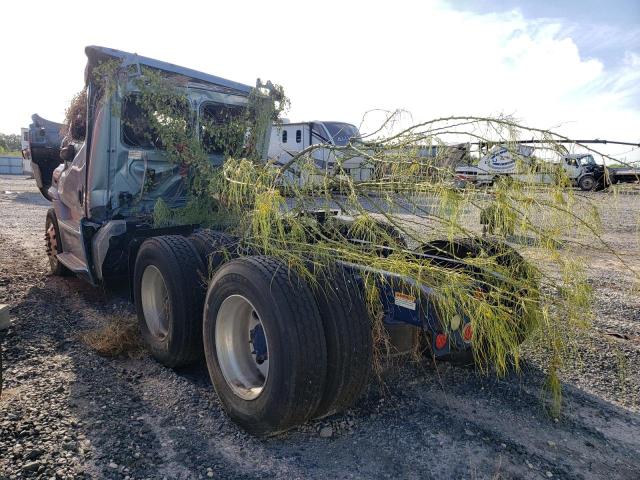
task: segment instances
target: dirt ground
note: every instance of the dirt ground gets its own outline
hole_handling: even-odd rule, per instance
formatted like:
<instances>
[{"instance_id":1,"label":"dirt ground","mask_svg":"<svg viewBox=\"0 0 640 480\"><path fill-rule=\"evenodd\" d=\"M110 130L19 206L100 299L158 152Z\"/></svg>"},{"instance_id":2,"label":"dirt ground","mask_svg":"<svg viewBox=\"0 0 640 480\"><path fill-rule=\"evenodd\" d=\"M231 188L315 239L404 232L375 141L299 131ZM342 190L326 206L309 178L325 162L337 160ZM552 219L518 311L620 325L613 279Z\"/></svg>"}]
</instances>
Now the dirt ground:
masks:
<instances>
[{"instance_id":1,"label":"dirt ground","mask_svg":"<svg viewBox=\"0 0 640 480\"><path fill-rule=\"evenodd\" d=\"M637 282L608 255L585 255L590 279L596 293L596 320L563 374L564 402L561 414L554 418L545 408L541 398L544 376L534 356L526 361L523 374L500 379L482 376L471 368L425 362L392 369L382 385L373 382L365 398L352 409L265 440L249 436L226 417L213 390L203 363L176 371L162 367L144 351L131 357L106 358L99 355L82 341L80 333L102 326L115 317L134 319L124 286L111 290L96 289L75 278L50 277L43 242L45 213L49 206L36 189L33 180L0 175L0 303L10 303L12 325L3 343L3 392L0 401L0 478L248 478L323 478L350 479L370 478L449 479L509 478L640 479L640 302ZM622 194L594 193L601 204L605 238L636 268L640 268L639 240L640 196L633 187Z\"/></svg>"}]
</instances>

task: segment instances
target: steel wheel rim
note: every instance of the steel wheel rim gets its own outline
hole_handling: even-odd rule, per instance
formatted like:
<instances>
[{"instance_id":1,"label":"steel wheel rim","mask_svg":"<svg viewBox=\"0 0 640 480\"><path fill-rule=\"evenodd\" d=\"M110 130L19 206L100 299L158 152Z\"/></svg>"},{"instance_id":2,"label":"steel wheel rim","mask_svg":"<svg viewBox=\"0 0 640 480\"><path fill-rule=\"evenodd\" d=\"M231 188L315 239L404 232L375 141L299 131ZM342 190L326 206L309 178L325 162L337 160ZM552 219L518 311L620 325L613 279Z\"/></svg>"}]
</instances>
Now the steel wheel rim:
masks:
<instances>
[{"instance_id":1,"label":"steel wheel rim","mask_svg":"<svg viewBox=\"0 0 640 480\"><path fill-rule=\"evenodd\" d=\"M144 270L141 282L141 298L143 311L145 322L150 333L154 336L160 339L164 339L168 335L169 313L169 297L167 287L161 272L155 265L148 265Z\"/></svg>"},{"instance_id":2,"label":"steel wheel rim","mask_svg":"<svg viewBox=\"0 0 640 480\"><path fill-rule=\"evenodd\" d=\"M269 370L268 345L267 333L257 311L248 299L241 295L231 295L223 301L216 316L215 339L216 352L218 361L223 377L235 395L245 400L253 400L260 396L264 389L267 381ZM261 332L262 338L258 338L257 332Z\"/></svg>"}]
</instances>

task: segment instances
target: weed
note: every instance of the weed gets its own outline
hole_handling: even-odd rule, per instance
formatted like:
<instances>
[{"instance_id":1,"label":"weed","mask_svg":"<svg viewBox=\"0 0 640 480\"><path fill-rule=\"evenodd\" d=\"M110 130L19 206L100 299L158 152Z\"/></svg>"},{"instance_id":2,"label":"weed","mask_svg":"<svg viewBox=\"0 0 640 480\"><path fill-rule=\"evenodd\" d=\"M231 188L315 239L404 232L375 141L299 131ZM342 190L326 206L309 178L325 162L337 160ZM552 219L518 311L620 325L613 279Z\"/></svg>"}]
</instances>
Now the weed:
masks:
<instances>
[{"instance_id":1,"label":"weed","mask_svg":"<svg viewBox=\"0 0 640 480\"><path fill-rule=\"evenodd\" d=\"M134 316L121 315L111 315L106 318L106 324L98 328L82 332L80 335L81 340L88 346L102 356L108 357L131 356L135 356L140 354L142 350L142 344L138 328L137 320Z\"/></svg>"}]
</instances>

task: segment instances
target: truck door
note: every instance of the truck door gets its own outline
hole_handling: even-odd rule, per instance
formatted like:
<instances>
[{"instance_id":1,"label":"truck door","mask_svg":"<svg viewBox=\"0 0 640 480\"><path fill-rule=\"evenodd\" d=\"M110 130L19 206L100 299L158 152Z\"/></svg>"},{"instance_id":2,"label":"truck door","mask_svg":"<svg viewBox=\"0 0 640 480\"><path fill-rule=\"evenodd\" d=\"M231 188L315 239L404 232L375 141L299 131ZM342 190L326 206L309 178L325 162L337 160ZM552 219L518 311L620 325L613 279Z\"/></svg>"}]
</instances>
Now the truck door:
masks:
<instances>
[{"instance_id":1,"label":"truck door","mask_svg":"<svg viewBox=\"0 0 640 480\"><path fill-rule=\"evenodd\" d=\"M567 176L571 181L575 181L579 177L580 173L580 167L577 159L573 157L566 156L564 159L563 166Z\"/></svg>"},{"instance_id":2,"label":"truck door","mask_svg":"<svg viewBox=\"0 0 640 480\"><path fill-rule=\"evenodd\" d=\"M83 240L82 225L86 215L85 209L86 193L86 149L84 144L75 144L72 148L75 155L71 161L65 161L64 166L60 166L57 171L62 170L58 177L57 184L57 190L58 198L53 201L62 242L63 251L59 256L59 261L76 274L85 276L88 280L92 280L89 267L87 248Z\"/></svg>"}]
</instances>

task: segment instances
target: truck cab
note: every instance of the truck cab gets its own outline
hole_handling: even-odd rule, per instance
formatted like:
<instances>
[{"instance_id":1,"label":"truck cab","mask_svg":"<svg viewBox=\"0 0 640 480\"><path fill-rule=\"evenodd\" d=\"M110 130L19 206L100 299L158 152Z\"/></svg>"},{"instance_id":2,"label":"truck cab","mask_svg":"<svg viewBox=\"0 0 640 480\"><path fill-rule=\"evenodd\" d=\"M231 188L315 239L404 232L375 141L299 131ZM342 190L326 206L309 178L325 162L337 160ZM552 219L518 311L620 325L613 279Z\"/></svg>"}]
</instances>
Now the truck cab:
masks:
<instances>
[{"instance_id":1,"label":"truck cab","mask_svg":"<svg viewBox=\"0 0 640 480\"><path fill-rule=\"evenodd\" d=\"M576 186L585 191L597 189L600 186L604 186L605 179L604 178L605 171L604 166L596 164L595 160L591 154L568 154L563 157L562 166L569 180Z\"/></svg>"},{"instance_id":2,"label":"truck cab","mask_svg":"<svg viewBox=\"0 0 640 480\"><path fill-rule=\"evenodd\" d=\"M62 125L34 116L31 128L30 150L34 165L34 175L41 191L53 203L53 213L47 229L50 257L60 264L58 268L68 270L96 284L108 276L125 274L129 266L126 258L129 253L118 248L117 239L123 236L143 234L150 228L154 205L160 198L171 208L185 206L188 189L188 167L171 162L139 104L139 94L134 80L144 67L161 72L186 93L187 102L166 122L180 122L200 135L212 165L222 165L224 152L207 133L205 125L221 116L233 116L246 107L253 87L134 54L92 45L85 49L88 60L85 76L85 113L79 134L70 131L62 138ZM102 63L116 60L129 77L116 88L107 88L97 82L94 72ZM264 157L267 143L263 142Z\"/></svg>"}]
</instances>

